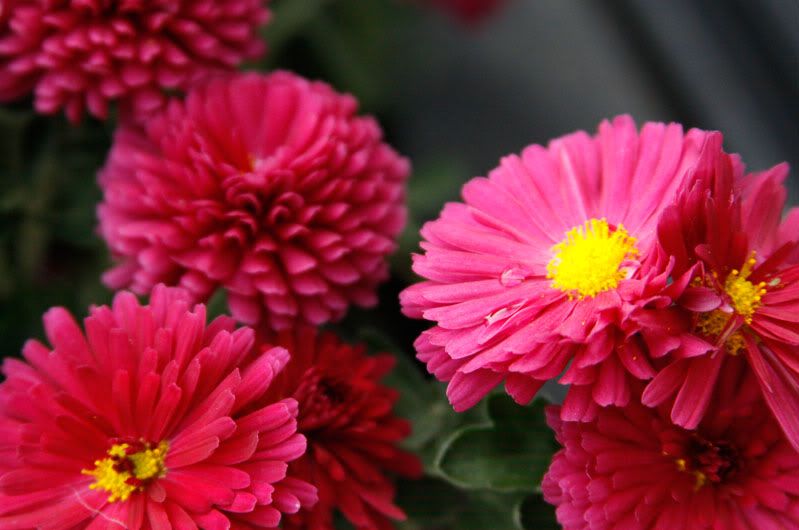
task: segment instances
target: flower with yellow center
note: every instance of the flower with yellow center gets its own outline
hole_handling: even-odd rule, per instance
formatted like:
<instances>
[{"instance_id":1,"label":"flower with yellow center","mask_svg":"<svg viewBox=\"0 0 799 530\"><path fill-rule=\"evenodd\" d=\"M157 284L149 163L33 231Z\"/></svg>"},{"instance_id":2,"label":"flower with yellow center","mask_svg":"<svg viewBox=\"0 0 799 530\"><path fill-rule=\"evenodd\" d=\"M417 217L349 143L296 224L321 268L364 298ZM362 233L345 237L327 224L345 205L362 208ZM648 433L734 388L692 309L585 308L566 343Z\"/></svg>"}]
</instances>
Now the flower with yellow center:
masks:
<instances>
[{"instance_id":1,"label":"flower with yellow center","mask_svg":"<svg viewBox=\"0 0 799 530\"><path fill-rule=\"evenodd\" d=\"M113 445L107 452L108 457L95 461L93 470L82 469L81 473L95 477L95 482L88 487L93 490L100 489L109 492L108 502L125 501L136 491L141 491L145 482L151 479L164 476L166 472L164 461L169 445L167 441L163 441L153 448L150 444L144 444L144 448L137 452L130 452L131 446L126 443Z\"/></svg>"},{"instance_id":2,"label":"flower with yellow center","mask_svg":"<svg viewBox=\"0 0 799 530\"><path fill-rule=\"evenodd\" d=\"M733 269L727 277L724 283L724 292L729 298L734 313L718 309L698 315L695 328L699 332L708 337L717 338L721 336L734 314L742 316L746 324L751 324L754 314L761 304L762 296L767 293L765 281L754 284L747 279L753 270L756 260L754 254L747 260L741 270ZM724 350L733 355L736 355L745 348L745 341L741 330L736 330L727 337L724 344Z\"/></svg>"},{"instance_id":3,"label":"flower with yellow center","mask_svg":"<svg viewBox=\"0 0 799 530\"><path fill-rule=\"evenodd\" d=\"M613 231L605 219L589 219L581 226L574 227L566 233L565 239L553 247L554 256L547 265L547 278L552 280L552 287L582 299L586 297L593 297L602 292L616 288L621 280L628 276L622 265L625 261L633 259L638 255L635 238L630 236L621 224Z\"/></svg>"}]
</instances>

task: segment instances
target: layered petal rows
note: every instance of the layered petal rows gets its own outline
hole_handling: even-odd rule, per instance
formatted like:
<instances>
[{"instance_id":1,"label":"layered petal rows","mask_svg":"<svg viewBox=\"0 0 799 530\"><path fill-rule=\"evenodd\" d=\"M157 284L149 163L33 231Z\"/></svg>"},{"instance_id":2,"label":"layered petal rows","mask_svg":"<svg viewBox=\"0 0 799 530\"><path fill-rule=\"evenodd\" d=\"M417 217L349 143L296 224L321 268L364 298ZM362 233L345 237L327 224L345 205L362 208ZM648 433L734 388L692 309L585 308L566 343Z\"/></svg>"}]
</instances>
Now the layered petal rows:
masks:
<instances>
[{"instance_id":1,"label":"layered petal rows","mask_svg":"<svg viewBox=\"0 0 799 530\"><path fill-rule=\"evenodd\" d=\"M693 181L700 158L710 156L716 134L693 129L686 134L677 124L646 123L639 133L630 117L602 123L596 136L578 132L553 141L547 147L532 145L519 155L506 156L487 178L475 178L463 187L464 203L446 204L440 218L423 226L423 254L414 256L414 270L426 280L401 293L404 314L436 323L421 335L416 343L418 356L438 379L448 382L448 397L457 411L471 407L494 386L504 382L506 391L522 404L529 401L544 382L563 373L560 382L572 385L562 411L565 419L592 419L598 406L625 405L631 400L631 382L650 379L656 374L655 360L674 350L693 348L693 344L670 335L685 325L665 291L674 262L657 253L657 223L661 212L675 200L678 192Z\"/></svg>"},{"instance_id":2,"label":"layered petal rows","mask_svg":"<svg viewBox=\"0 0 799 530\"><path fill-rule=\"evenodd\" d=\"M405 183L410 165L381 140L381 130L373 118L356 116L357 104L351 96L339 94L323 83L311 82L284 71L266 75L249 74L215 80L192 90L185 102L173 102L163 116L150 121L145 130L125 126L119 131L100 179L105 198L99 208L100 230L119 263L104 279L112 287L130 286L135 292L146 293L159 282L186 287L198 301L207 299L217 288L224 288L233 316L246 323L263 322L272 329L286 329L296 322L319 324L342 317L350 303L368 307L376 303L375 286L387 276L385 256L395 248L395 239L405 222Z\"/></svg>"},{"instance_id":3,"label":"layered petal rows","mask_svg":"<svg viewBox=\"0 0 799 530\"><path fill-rule=\"evenodd\" d=\"M24 346L24 361L7 359L2 366L6 380L0 386L0 528L13 529L129 528L159 530L201 528L276 528L283 513L293 513L316 502L315 487L287 473L288 463L305 453L306 438L297 432L298 403L292 398L273 400L268 394L269 386L290 359L285 348L256 344L253 330L235 327L232 318L220 317L207 324L203 305L192 306L185 291L157 286L148 305L141 306L131 293L117 293L112 306L93 307L82 329L64 309L54 308L43 317L50 347L32 339Z\"/></svg>"},{"instance_id":4,"label":"layered petal rows","mask_svg":"<svg viewBox=\"0 0 799 530\"><path fill-rule=\"evenodd\" d=\"M265 49L257 30L271 17L264 0L129 0L109 2L102 0L10 0L0 5L0 101L10 101L34 91L36 110L48 114L63 110L71 121L78 121L85 111L99 118L107 118L110 102L119 101L125 111L142 117L161 107L166 99L164 89L185 90L193 83L213 73L232 69L244 60L258 57Z\"/></svg>"}]
</instances>

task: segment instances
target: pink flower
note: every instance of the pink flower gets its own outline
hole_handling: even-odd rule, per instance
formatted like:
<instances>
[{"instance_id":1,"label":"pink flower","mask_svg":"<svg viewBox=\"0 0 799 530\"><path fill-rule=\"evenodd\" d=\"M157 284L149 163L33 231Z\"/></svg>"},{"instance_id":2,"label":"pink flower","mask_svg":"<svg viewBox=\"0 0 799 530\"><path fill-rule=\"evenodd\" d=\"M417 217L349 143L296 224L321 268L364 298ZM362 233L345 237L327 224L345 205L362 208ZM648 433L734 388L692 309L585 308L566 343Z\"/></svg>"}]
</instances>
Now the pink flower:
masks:
<instances>
[{"instance_id":1,"label":"pink flower","mask_svg":"<svg viewBox=\"0 0 799 530\"><path fill-rule=\"evenodd\" d=\"M310 82L285 71L268 75L246 74L212 81L191 91L185 103L173 101L163 116L151 120L145 132L129 126L120 129L99 180L106 196L99 208L100 230L120 264L106 274L104 281L112 287L131 286L134 291L146 294L157 282L184 286L199 300L206 300L218 287L225 289L232 314L249 325L263 320L272 329L285 329L295 321L319 324L342 317L350 303L368 307L376 303L375 286L388 276L385 256L392 251L405 219L405 183L410 165L382 141L380 128L373 118L356 116L357 104L353 97L336 93L327 84Z\"/></svg>"},{"instance_id":2,"label":"pink flower","mask_svg":"<svg viewBox=\"0 0 799 530\"><path fill-rule=\"evenodd\" d=\"M97 0L13 0L0 7L0 101L10 101L35 90L35 105L39 112L49 114L63 109L71 121L78 122L85 109L98 118L107 118L109 102L119 100L126 109L137 113L150 113L165 102L164 88L184 90L193 82L213 72L232 69L244 60L258 57L265 49L257 30L270 19L264 0L190 0L179 2L168 0L121 0L112 2Z\"/></svg>"},{"instance_id":3,"label":"pink flower","mask_svg":"<svg viewBox=\"0 0 799 530\"><path fill-rule=\"evenodd\" d=\"M548 420L564 448L556 454L542 485L544 498L555 506L558 520L565 530L644 530L677 529L704 530L771 530L799 528L799 455L784 438L761 398L758 384L740 358L725 365L709 412L694 431L687 431L670 422L667 410L648 409L635 402L624 408L609 407L599 411L596 419L590 423L561 421L557 406L548 411Z\"/></svg>"},{"instance_id":4,"label":"pink flower","mask_svg":"<svg viewBox=\"0 0 799 530\"><path fill-rule=\"evenodd\" d=\"M505 4L507 0L415 0L419 3L425 3L440 10L445 11L466 22L471 23L475 23L488 17L499 9Z\"/></svg>"},{"instance_id":5,"label":"pink flower","mask_svg":"<svg viewBox=\"0 0 799 530\"><path fill-rule=\"evenodd\" d=\"M630 380L649 379L656 373L650 361L682 345L672 334L686 326L663 293L671 264L655 251L657 218L689 181L702 151L714 134L693 129L685 135L678 124L646 123L639 134L631 118L623 116L601 124L595 138L581 131L550 142L549 147L529 146L520 156L510 155L486 178L475 178L463 188L464 202L446 205L439 219L422 228L424 254L414 256L414 270L428 280L405 290L400 296L405 314L437 323L417 339L418 356L438 379L450 382L446 393L458 412L476 404L491 388L504 381L507 392L522 404L529 401L544 381L556 377L568 367L560 382L572 385L563 408L564 419L591 419L597 406L626 405L630 398Z\"/></svg>"},{"instance_id":6,"label":"pink flower","mask_svg":"<svg viewBox=\"0 0 799 530\"><path fill-rule=\"evenodd\" d=\"M643 402L652 407L668 401L672 406L671 420L689 430L697 426L707 409L722 366L727 360L739 356L745 358L756 375L766 402L795 449L799 450L799 254L799 209L795 207L781 223L781 214L787 193L782 183L787 174L787 165L783 164L762 173L746 175L739 159L723 154L706 160L697 172L702 176L695 186L682 193L677 203L664 212L658 230L662 251L675 257L674 282L670 287L679 304L690 316L694 341L706 344L688 356L677 350L668 357L669 363L650 383L643 395Z\"/></svg>"},{"instance_id":7,"label":"pink flower","mask_svg":"<svg viewBox=\"0 0 799 530\"><path fill-rule=\"evenodd\" d=\"M415 478L421 474L421 464L415 456L396 447L410 432L410 424L391 413L398 394L380 383L380 379L392 369L394 360L390 353L367 357L362 346L354 347L341 342L331 333L318 334L311 328L300 328L279 334L277 342L292 352L291 361L270 390L275 399L290 396L299 402L298 430L308 439L308 452L290 465L290 473L317 486L320 501L312 508L286 518L284 528L291 530L333 530L333 512L338 509L358 530L388 530L394 528L390 520L403 520L406 516L393 502L395 490L387 472Z\"/></svg>"},{"instance_id":8,"label":"pink flower","mask_svg":"<svg viewBox=\"0 0 799 530\"><path fill-rule=\"evenodd\" d=\"M221 316L206 326L205 306L190 307L186 292L157 286L149 306L140 306L132 293L117 293L112 307L94 307L84 322L85 334L65 309L54 308L44 315L45 330L52 349L33 339L24 346L25 362L7 358L2 367L7 380L0 385L0 527L4 529L109 528L148 529L233 527L247 529L276 527L283 513L292 513L316 501L314 487L287 474L287 463L304 454L306 439L297 432L297 403L294 399L273 400L266 398L270 383L290 358L284 348L255 345L251 328L235 329L233 319Z\"/></svg>"}]
</instances>

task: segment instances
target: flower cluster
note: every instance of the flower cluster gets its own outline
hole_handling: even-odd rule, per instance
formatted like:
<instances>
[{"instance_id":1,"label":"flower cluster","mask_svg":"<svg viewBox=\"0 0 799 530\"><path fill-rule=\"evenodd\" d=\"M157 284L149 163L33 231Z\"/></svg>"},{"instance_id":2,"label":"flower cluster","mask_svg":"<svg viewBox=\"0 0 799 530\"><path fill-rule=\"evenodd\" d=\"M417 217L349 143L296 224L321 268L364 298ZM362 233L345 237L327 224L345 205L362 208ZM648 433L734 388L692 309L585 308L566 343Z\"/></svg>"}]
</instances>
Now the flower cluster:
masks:
<instances>
[{"instance_id":1,"label":"flower cluster","mask_svg":"<svg viewBox=\"0 0 799 530\"><path fill-rule=\"evenodd\" d=\"M440 217L422 228L424 254L414 256L414 270L426 280L401 293L404 313L436 323L416 340L418 357L438 379L448 382L447 394L456 411L470 408L499 383L519 403L528 403L545 381L557 377L570 387L563 405L550 412L550 422L566 448L553 461L546 483L547 499L558 506L558 520L568 529L651 528L792 528L799 524L795 484L799 440L799 208L782 218L786 165L747 175L739 158L722 151L720 134L649 122L638 132L629 116L602 123L595 137L579 132L505 158L486 178L473 179L463 189L464 203L447 204ZM769 493L756 491L770 481Z\"/></svg>"},{"instance_id":2,"label":"flower cluster","mask_svg":"<svg viewBox=\"0 0 799 530\"><path fill-rule=\"evenodd\" d=\"M390 413L396 395L378 382L391 367L390 357L370 357L326 334L317 341L311 329L280 337L281 346L268 344L247 327L236 328L233 318L221 316L206 325L206 309L201 303L192 307L188 291L159 285L154 288L150 304L143 306L128 291L117 294L111 307L93 307L82 330L66 311L57 307L45 315L45 328L51 347L29 340L23 351L25 362L8 358L2 366L6 379L0 390L0 528L49 528L44 521L57 520L60 528L116 524L123 528L275 528L286 514L288 527L299 528L298 521L313 521L313 528L330 528L334 507L363 529L385 528L389 517L399 519L405 516L392 502L394 492L385 470L413 476L419 473L419 460L394 446L409 433L409 424Z\"/></svg>"}]
</instances>

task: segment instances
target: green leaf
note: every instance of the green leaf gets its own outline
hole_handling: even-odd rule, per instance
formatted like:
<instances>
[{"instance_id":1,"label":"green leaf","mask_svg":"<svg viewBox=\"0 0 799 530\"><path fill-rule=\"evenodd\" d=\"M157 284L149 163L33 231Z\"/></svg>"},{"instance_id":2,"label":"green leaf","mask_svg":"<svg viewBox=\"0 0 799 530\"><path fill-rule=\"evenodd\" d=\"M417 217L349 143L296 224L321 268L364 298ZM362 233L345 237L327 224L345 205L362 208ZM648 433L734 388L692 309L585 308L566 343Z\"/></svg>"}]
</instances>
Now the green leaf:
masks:
<instances>
[{"instance_id":1,"label":"green leaf","mask_svg":"<svg viewBox=\"0 0 799 530\"><path fill-rule=\"evenodd\" d=\"M517 406L511 398L503 394L495 394L488 398L488 408L491 424L466 426L452 434L442 447L434 464L435 469L445 478L457 486L470 489L485 489L501 492L525 491L531 493L539 483L549 464L556 447L553 436L546 424L543 411L543 402L539 401L528 407Z\"/></svg>"}]
</instances>

